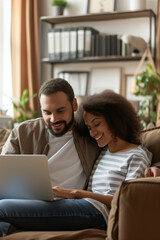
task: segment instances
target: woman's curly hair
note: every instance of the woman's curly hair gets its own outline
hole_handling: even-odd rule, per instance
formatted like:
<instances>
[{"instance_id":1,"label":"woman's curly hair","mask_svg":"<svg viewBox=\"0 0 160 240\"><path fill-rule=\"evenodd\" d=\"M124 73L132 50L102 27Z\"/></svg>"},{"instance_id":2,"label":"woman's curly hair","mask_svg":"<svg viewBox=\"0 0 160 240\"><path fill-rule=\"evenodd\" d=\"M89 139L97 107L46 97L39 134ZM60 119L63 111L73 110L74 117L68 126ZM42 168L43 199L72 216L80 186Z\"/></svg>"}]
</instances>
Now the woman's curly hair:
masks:
<instances>
[{"instance_id":1,"label":"woman's curly hair","mask_svg":"<svg viewBox=\"0 0 160 240\"><path fill-rule=\"evenodd\" d=\"M116 93L110 90L105 90L103 92L85 97L80 106L76 118L80 127L80 131L85 134L86 130L86 129L84 125L83 115L84 111L92 114L98 116L103 115L105 118L109 128L115 137L118 137L126 141L131 143L138 144L140 143L140 135L142 128L139 119L135 110L131 103L125 98L119 94Z\"/></svg>"}]
</instances>

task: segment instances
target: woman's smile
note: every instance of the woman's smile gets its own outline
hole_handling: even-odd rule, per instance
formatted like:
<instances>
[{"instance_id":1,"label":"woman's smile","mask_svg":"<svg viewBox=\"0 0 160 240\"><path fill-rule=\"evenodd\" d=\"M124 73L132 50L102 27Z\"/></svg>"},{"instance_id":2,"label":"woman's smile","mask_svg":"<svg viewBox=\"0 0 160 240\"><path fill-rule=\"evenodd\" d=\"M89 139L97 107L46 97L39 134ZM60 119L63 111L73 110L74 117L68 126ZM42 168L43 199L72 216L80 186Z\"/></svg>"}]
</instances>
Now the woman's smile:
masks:
<instances>
[{"instance_id":1,"label":"woman's smile","mask_svg":"<svg viewBox=\"0 0 160 240\"><path fill-rule=\"evenodd\" d=\"M100 140L103 136L103 134L95 138L96 141Z\"/></svg>"}]
</instances>

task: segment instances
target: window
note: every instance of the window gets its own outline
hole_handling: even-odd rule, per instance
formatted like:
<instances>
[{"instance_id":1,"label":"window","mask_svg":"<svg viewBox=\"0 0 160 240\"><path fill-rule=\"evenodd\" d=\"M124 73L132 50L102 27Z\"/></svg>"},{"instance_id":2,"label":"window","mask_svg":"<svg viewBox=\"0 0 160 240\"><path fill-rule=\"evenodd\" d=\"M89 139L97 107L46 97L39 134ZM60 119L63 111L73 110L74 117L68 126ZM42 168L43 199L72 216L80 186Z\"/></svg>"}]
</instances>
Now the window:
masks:
<instances>
[{"instance_id":1,"label":"window","mask_svg":"<svg viewBox=\"0 0 160 240\"><path fill-rule=\"evenodd\" d=\"M11 37L10 39L11 31L11 0L0 0L0 108L1 110L6 111L7 115L13 115L13 109L11 101L12 93L12 89L11 68Z\"/></svg>"}]
</instances>

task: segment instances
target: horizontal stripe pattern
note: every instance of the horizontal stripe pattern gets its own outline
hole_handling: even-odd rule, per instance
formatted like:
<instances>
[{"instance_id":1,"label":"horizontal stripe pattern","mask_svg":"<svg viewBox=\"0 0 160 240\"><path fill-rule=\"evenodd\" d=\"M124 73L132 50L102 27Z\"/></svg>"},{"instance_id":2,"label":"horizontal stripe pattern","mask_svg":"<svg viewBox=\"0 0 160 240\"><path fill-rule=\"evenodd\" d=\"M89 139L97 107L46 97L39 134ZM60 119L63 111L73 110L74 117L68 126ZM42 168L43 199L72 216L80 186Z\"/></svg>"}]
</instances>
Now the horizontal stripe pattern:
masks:
<instances>
[{"instance_id":1,"label":"horizontal stripe pattern","mask_svg":"<svg viewBox=\"0 0 160 240\"><path fill-rule=\"evenodd\" d=\"M130 150L126 152L111 153L107 148L104 148L100 155L95 164L89 181L88 190L93 192L105 195L113 195L122 182L122 181L127 180L143 177L145 169L150 166L151 162L152 155L143 145L139 145L139 146ZM90 199L85 199L92 203L95 207L101 211L107 222L109 209L101 203L97 201Z\"/></svg>"}]
</instances>

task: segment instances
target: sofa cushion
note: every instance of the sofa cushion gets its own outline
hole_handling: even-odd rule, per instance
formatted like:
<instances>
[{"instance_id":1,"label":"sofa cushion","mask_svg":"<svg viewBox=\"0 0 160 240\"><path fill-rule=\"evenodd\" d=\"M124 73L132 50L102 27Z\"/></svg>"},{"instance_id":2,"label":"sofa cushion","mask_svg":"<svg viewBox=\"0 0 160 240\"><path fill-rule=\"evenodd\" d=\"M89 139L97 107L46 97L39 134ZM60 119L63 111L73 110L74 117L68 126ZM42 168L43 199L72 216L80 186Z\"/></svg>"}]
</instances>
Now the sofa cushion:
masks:
<instances>
[{"instance_id":1,"label":"sofa cushion","mask_svg":"<svg viewBox=\"0 0 160 240\"><path fill-rule=\"evenodd\" d=\"M160 127L155 127L157 128L150 129L142 132L141 136L141 140L143 144L143 145L147 147L149 151L151 151L153 155L152 161L152 165L153 165L158 162L160 162Z\"/></svg>"},{"instance_id":2,"label":"sofa cushion","mask_svg":"<svg viewBox=\"0 0 160 240\"><path fill-rule=\"evenodd\" d=\"M141 178L128 181L124 181L116 192L112 202L112 206L109 217L107 235L107 240L143 240L141 239L149 240L153 239L158 240L160 239L160 223L159 219L160 213L160 176L155 178Z\"/></svg>"},{"instance_id":3,"label":"sofa cushion","mask_svg":"<svg viewBox=\"0 0 160 240\"><path fill-rule=\"evenodd\" d=\"M44 231L42 232L19 232L12 234L2 238L2 240L43 240L105 240L106 235L106 231L102 230L94 229L85 229L87 230L75 231L65 231L45 232Z\"/></svg>"},{"instance_id":4,"label":"sofa cushion","mask_svg":"<svg viewBox=\"0 0 160 240\"><path fill-rule=\"evenodd\" d=\"M6 129L4 129L0 128L0 154L2 149L2 148L6 141L10 133L10 130Z\"/></svg>"}]
</instances>

